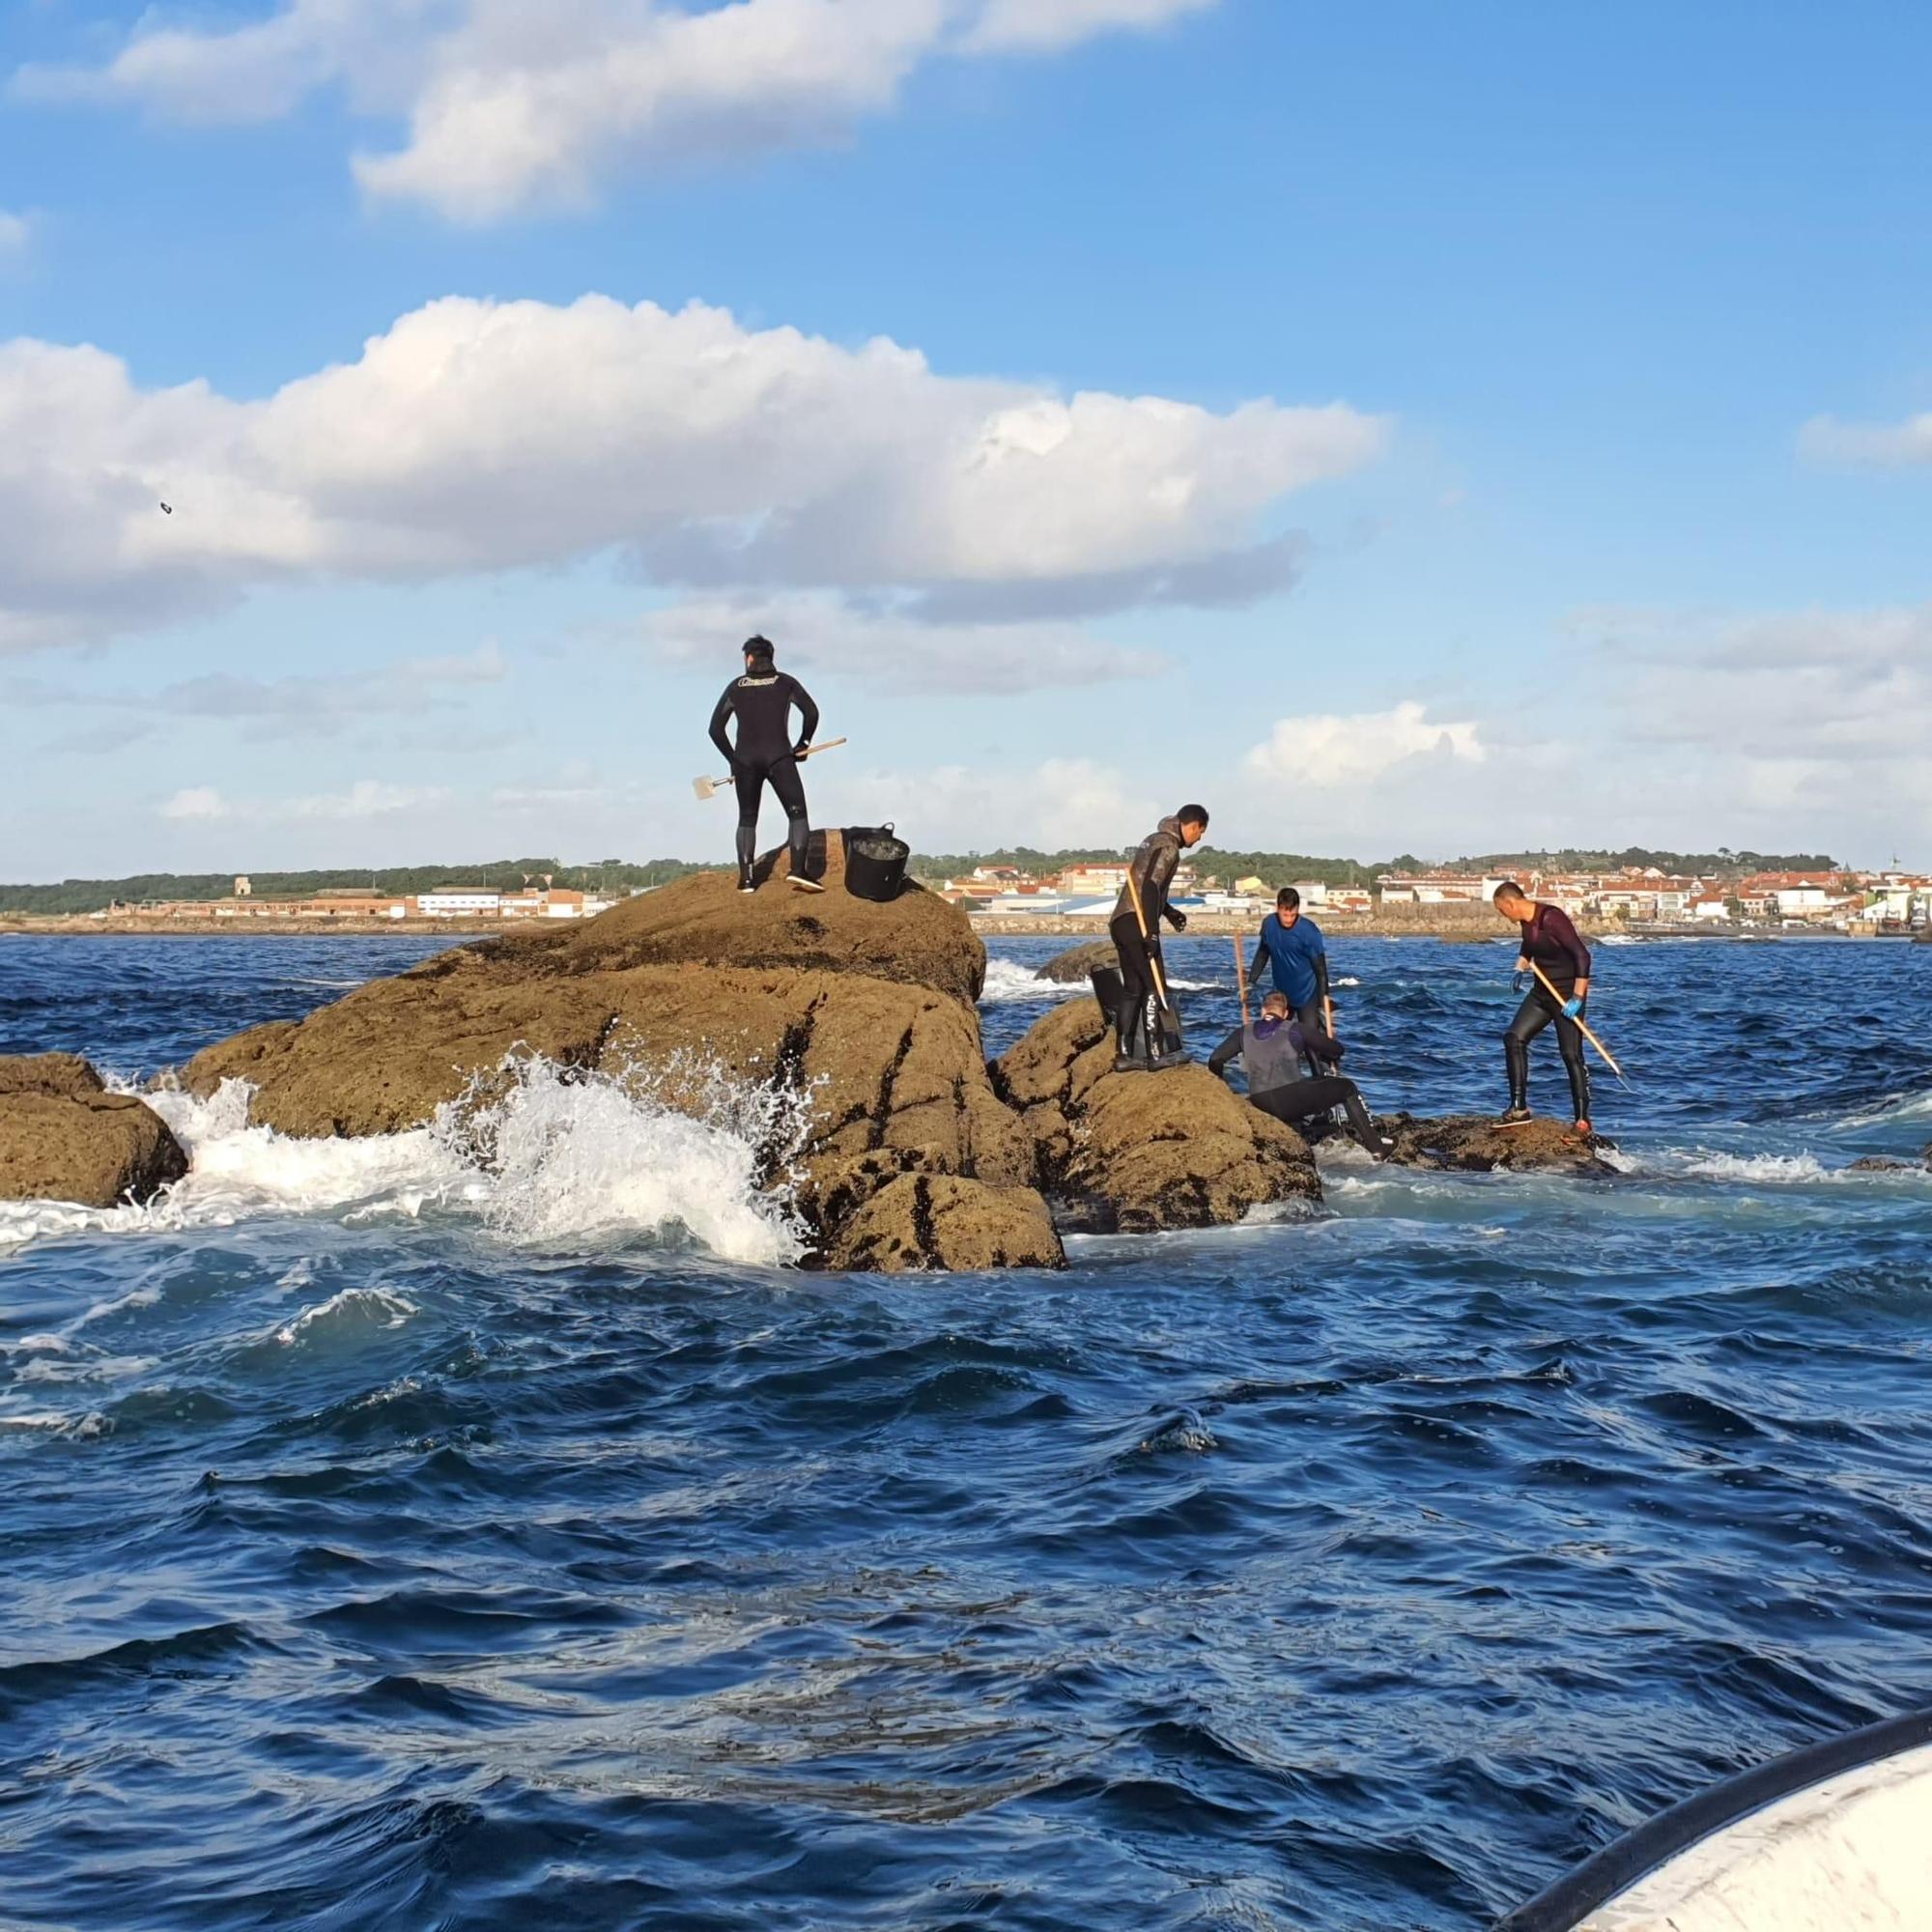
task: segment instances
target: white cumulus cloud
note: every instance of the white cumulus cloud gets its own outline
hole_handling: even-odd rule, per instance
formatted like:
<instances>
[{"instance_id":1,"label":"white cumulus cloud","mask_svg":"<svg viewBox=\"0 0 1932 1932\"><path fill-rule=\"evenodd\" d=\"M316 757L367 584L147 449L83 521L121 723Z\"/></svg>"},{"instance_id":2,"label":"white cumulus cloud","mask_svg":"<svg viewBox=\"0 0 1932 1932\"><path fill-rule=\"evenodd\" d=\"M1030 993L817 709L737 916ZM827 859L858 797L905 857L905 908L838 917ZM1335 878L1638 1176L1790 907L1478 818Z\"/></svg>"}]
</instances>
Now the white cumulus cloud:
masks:
<instances>
[{"instance_id":1,"label":"white cumulus cloud","mask_svg":"<svg viewBox=\"0 0 1932 1932\"><path fill-rule=\"evenodd\" d=\"M34 223L29 215L0 208L0 266L24 253L32 238Z\"/></svg>"},{"instance_id":2,"label":"white cumulus cloud","mask_svg":"<svg viewBox=\"0 0 1932 1932\"><path fill-rule=\"evenodd\" d=\"M1815 461L1846 464L1859 467L1900 468L1932 463L1932 412L1922 412L1896 424L1849 424L1830 416L1817 417L1804 427L1800 440L1801 452Z\"/></svg>"},{"instance_id":3,"label":"white cumulus cloud","mask_svg":"<svg viewBox=\"0 0 1932 1932\"><path fill-rule=\"evenodd\" d=\"M414 786L364 779L341 792L231 800L213 785L181 788L158 808L161 817L175 821L201 822L235 820L252 823L282 821L348 821L383 818L433 809L446 803L451 796L446 788Z\"/></svg>"},{"instance_id":4,"label":"white cumulus cloud","mask_svg":"<svg viewBox=\"0 0 1932 1932\"><path fill-rule=\"evenodd\" d=\"M179 789L160 808L160 815L171 820L214 820L229 817L231 809L218 790L211 786L197 786Z\"/></svg>"},{"instance_id":5,"label":"white cumulus cloud","mask_svg":"<svg viewBox=\"0 0 1932 1932\"><path fill-rule=\"evenodd\" d=\"M1448 762L1482 764L1487 756L1478 723L1432 721L1421 702L1403 701L1387 712L1293 717L1277 721L1267 740L1249 752L1245 763L1250 774L1270 781L1321 789L1373 780L1406 760L1432 757Z\"/></svg>"},{"instance_id":6,"label":"white cumulus cloud","mask_svg":"<svg viewBox=\"0 0 1932 1932\"><path fill-rule=\"evenodd\" d=\"M651 612L642 625L648 649L668 663L720 667L721 685L726 670L735 670L731 649L753 633L767 636L780 647L781 663L802 676L820 671L860 673L873 688L961 694L993 693L1069 687L1161 675L1170 662L1156 652L1112 645L1072 623L1020 621L1007 624L931 623L897 608L870 609L823 594L782 594L771 598L726 597L687 601Z\"/></svg>"},{"instance_id":7,"label":"white cumulus cloud","mask_svg":"<svg viewBox=\"0 0 1932 1932\"><path fill-rule=\"evenodd\" d=\"M860 120L892 109L909 74L933 58L1058 52L1103 32L1154 29L1217 0L731 0L721 6L664 0L290 0L270 17L220 30L144 20L101 70L25 69L16 85L29 95L128 101L184 122L250 122L284 116L315 90L339 85L360 112L407 119L403 147L355 156L355 174L372 194L419 200L457 219L487 220L534 204L580 202L620 171L814 145L846 138Z\"/></svg>"},{"instance_id":8,"label":"white cumulus cloud","mask_svg":"<svg viewBox=\"0 0 1932 1932\"><path fill-rule=\"evenodd\" d=\"M1284 539L1263 536L1264 517L1286 494L1374 461L1388 426L1341 403L1300 408L1255 400L1222 414L1184 402L935 374L920 354L881 338L852 349L784 327L752 330L717 307L663 308L589 296L566 306L446 298L403 317L353 360L297 380L263 400L231 400L203 382L145 390L112 354L24 339L0 346L0 648L88 639L221 607L253 587L299 579L421 581L623 553L654 582L716 589L758 586L973 593L976 618L1122 606L1161 597L1196 602L1280 586Z\"/></svg>"}]
</instances>

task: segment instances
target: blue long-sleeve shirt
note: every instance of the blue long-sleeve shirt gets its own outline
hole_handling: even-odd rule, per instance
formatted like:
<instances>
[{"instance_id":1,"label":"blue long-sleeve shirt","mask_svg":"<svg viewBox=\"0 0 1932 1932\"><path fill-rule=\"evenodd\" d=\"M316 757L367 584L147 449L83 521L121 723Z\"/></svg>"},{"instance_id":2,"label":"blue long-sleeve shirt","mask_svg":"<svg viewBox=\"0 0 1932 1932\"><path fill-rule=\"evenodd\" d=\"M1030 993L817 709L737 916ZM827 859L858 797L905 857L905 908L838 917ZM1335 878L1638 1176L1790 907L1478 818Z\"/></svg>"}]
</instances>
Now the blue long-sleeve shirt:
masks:
<instances>
[{"instance_id":1,"label":"blue long-sleeve shirt","mask_svg":"<svg viewBox=\"0 0 1932 1932\"><path fill-rule=\"evenodd\" d=\"M1320 927L1304 914L1285 928L1276 914L1269 914L1264 921L1250 974L1250 980L1258 986L1264 964L1272 968L1274 985L1288 997L1293 1007L1299 1009L1318 997L1326 987L1325 947Z\"/></svg>"}]
</instances>

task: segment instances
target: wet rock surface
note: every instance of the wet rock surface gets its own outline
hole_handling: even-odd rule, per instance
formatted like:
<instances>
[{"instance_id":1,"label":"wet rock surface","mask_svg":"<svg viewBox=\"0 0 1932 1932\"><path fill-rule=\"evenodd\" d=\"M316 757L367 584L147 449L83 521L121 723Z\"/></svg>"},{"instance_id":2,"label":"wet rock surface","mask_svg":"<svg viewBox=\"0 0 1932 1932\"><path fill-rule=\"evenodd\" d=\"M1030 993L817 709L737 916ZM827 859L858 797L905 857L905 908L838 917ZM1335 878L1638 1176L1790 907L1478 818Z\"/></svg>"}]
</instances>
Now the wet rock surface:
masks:
<instances>
[{"instance_id":1,"label":"wet rock surface","mask_svg":"<svg viewBox=\"0 0 1932 1932\"><path fill-rule=\"evenodd\" d=\"M198 1054L181 1076L191 1092L210 1094L228 1077L252 1084L251 1121L296 1137L364 1136L418 1127L446 1104L493 1096L507 1059L539 1054L567 1070L616 1074L648 1098L701 1117L715 1104L717 1076L792 1091L810 1101L803 1145L763 1149L775 1180L797 1169L800 1211L828 1264L857 1267L1059 1265L1063 1259L1041 1203L979 1199L1029 1191L1037 1161L1023 1124L993 1094L973 1002L984 974L984 950L960 912L916 889L882 906L843 892L841 844L835 834L825 858L825 895L806 896L778 878L748 898L726 873L699 875L626 903L577 931L516 936L445 952L396 978L368 984L299 1022L259 1027ZM915 1175L974 1183L969 1189L892 1190ZM866 1223L848 1241L842 1230L859 1215Z\"/></svg>"},{"instance_id":2,"label":"wet rock surface","mask_svg":"<svg viewBox=\"0 0 1932 1932\"><path fill-rule=\"evenodd\" d=\"M980 1270L1011 1267L1064 1268L1064 1249L1044 1199L1031 1188L998 1188L954 1176L914 1173L890 1180L839 1228L826 1259L831 1267L857 1270Z\"/></svg>"},{"instance_id":3,"label":"wet rock surface","mask_svg":"<svg viewBox=\"0 0 1932 1932\"><path fill-rule=\"evenodd\" d=\"M0 1198L55 1200L104 1208L125 1202L143 1203L187 1172L187 1157L161 1118L136 1096L107 1093L98 1073L87 1062L70 1054L0 1058Z\"/></svg>"},{"instance_id":4,"label":"wet rock surface","mask_svg":"<svg viewBox=\"0 0 1932 1932\"><path fill-rule=\"evenodd\" d=\"M1405 1113L1377 1118L1379 1130L1395 1144L1387 1158L1397 1165L1471 1172L1534 1172L1609 1178L1617 1172L1599 1151L1614 1145L1600 1136L1577 1137L1570 1124L1542 1117L1518 1126L1502 1127L1486 1116L1419 1118Z\"/></svg>"},{"instance_id":5,"label":"wet rock surface","mask_svg":"<svg viewBox=\"0 0 1932 1932\"><path fill-rule=\"evenodd\" d=\"M1054 1202L1057 1218L1065 1231L1140 1233L1232 1224L1258 1208L1320 1205L1321 1187L1311 1149L1296 1131L1258 1111L1199 1064L1157 1072L1114 1073L1112 1037L1092 1003L1074 1001L1045 1015L995 1067L995 1086L1019 1113L1035 1153L1037 1182Z\"/></svg>"}]
</instances>

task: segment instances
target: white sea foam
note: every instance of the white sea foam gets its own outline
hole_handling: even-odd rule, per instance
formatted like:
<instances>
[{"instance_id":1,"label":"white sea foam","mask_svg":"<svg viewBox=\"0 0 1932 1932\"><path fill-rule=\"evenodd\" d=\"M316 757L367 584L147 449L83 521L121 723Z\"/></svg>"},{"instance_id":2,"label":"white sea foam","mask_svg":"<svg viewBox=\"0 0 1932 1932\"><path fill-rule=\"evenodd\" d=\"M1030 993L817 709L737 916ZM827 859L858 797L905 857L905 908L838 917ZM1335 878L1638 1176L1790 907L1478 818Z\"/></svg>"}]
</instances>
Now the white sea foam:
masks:
<instances>
[{"instance_id":1,"label":"white sea foam","mask_svg":"<svg viewBox=\"0 0 1932 1932\"><path fill-rule=\"evenodd\" d=\"M420 1311L405 1297L384 1289L347 1289L322 1303L303 1309L298 1316L275 1330L275 1340L285 1347L297 1344L314 1331L321 1336L362 1329L397 1329Z\"/></svg>"},{"instance_id":2,"label":"white sea foam","mask_svg":"<svg viewBox=\"0 0 1932 1932\"><path fill-rule=\"evenodd\" d=\"M1793 1153L1738 1153L1709 1149L1666 1150L1653 1151L1625 1171L1657 1174L1677 1174L1698 1179L1751 1185L1787 1186L1922 1182L1929 1178L1925 1171L1908 1166L1902 1169L1855 1170L1847 1163L1829 1165L1808 1151Z\"/></svg>"},{"instance_id":3,"label":"white sea foam","mask_svg":"<svg viewBox=\"0 0 1932 1932\"><path fill-rule=\"evenodd\" d=\"M1352 976L1340 976L1332 980L1331 983L1337 987L1359 987L1362 983L1359 978Z\"/></svg>"},{"instance_id":4,"label":"white sea foam","mask_svg":"<svg viewBox=\"0 0 1932 1932\"><path fill-rule=\"evenodd\" d=\"M795 1155L810 1113L810 1095L737 1084L716 1069L687 1062L654 1069L582 1075L534 1056L516 1056L488 1084L491 1097L445 1106L430 1127L357 1139L294 1139L247 1122L249 1089L230 1079L209 1099L172 1091L144 1095L163 1115L190 1158L188 1176L145 1206L92 1209L58 1202L0 1203L0 1246L65 1235L144 1233L226 1225L266 1216L336 1215L349 1222L435 1210L475 1215L505 1242L554 1244L630 1232L696 1241L721 1258L770 1266L795 1261L805 1245L785 1187L761 1184ZM156 1295L145 1289L89 1310L77 1326ZM306 1285L299 1263L282 1287Z\"/></svg>"},{"instance_id":5,"label":"white sea foam","mask_svg":"<svg viewBox=\"0 0 1932 1932\"><path fill-rule=\"evenodd\" d=\"M1013 961L1002 958L990 958L980 998L981 1005L1055 1001L1091 991L1086 981L1058 982L1044 979L1032 969Z\"/></svg>"},{"instance_id":6,"label":"white sea foam","mask_svg":"<svg viewBox=\"0 0 1932 1932\"><path fill-rule=\"evenodd\" d=\"M1847 1116L1841 1123L1845 1127L1855 1128L1896 1122L1932 1120L1932 1092L1893 1095L1875 1108Z\"/></svg>"},{"instance_id":7,"label":"white sea foam","mask_svg":"<svg viewBox=\"0 0 1932 1932\"><path fill-rule=\"evenodd\" d=\"M595 1234L642 1229L671 1239L683 1232L722 1258L772 1265L795 1261L805 1245L786 1192L760 1188L761 1169L797 1152L810 1121L809 1095L734 1082L719 1068L687 1059L579 1079L540 1058L516 1062L509 1090L486 1107L443 1109L434 1131L445 1148L490 1176L482 1206L487 1225L508 1241L554 1246ZM672 1091L696 1107L696 1117L664 1103Z\"/></svg>"}]
</instances>

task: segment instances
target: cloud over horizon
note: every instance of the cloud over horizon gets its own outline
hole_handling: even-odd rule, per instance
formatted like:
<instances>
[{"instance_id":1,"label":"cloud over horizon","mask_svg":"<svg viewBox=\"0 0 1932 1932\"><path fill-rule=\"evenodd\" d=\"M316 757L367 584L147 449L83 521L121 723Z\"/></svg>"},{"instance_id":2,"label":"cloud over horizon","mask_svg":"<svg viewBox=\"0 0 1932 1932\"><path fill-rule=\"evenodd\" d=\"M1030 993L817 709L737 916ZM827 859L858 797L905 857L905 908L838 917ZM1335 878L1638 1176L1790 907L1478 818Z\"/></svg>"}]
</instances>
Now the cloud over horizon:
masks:
<instances>
[{"instance_id":1,"label":"cloud over horizon","mask_svg":"<svg viewBox=\"0 0 1932 1932\"><path fill-rule=\"evenodd\" d=\"M24 339L0 346L0 649L86 641L225 608L253 588L314 580L408 582L563 564L610 552L660 585L971 593L975 618L1035 614L1038 601L1114 610L1158 595L1208 602L1280 582L1264 515L1295 489L1360 469L1381 454L1390 426L1341 403L1296 408L1258 399L1221 414L1179 401L935 374L922 355L880 337L852 349L786 327L749 329L727 311L695 302L675 312L590 296L567 305L446 298L405 315L360 353L252 402L225 397L205 382L144 390L112 354Z\"/></svg>"},{"instance_id":2,"label":"cloud over horizon","mask_svg":"<svg viewBox=\"0 0 1932 1932\"><path fill-rule=\"evenodd\" d=\"M1820 415L1805 424L1800 434L1800 452L1812 461L1862 468L1895 469L1932 463L1932 412L1919 413L1895 424L1849 424L1830 415Z\"/></svg>"},{"instance_id":3,"label":"cloud over horizon","mask_svg":"<svg viewBox=\"0 0 1932 1932\"><path fill-rule=\"evenodd\" d=\"M721 160L845 141L862 120L893 110L909 76L931 60L1058 54L1103 33L1151 31L1218 4L1218 0L739 0L704 8L653 0L554 0L540 10L522 0L291 0L268 16L223 30L168 25L145 16L103 68L28 67L15 77L15 91L31 98L135 104L167 121L206 125L261 123L289 115L316 91L339 87L357 113L408 121L402 148L354 156L355 175L370 196L421 203L457 221L483 222L540 206L582 206L609 181L630 171Z\"/></svg>"}]
</instances>

